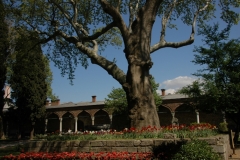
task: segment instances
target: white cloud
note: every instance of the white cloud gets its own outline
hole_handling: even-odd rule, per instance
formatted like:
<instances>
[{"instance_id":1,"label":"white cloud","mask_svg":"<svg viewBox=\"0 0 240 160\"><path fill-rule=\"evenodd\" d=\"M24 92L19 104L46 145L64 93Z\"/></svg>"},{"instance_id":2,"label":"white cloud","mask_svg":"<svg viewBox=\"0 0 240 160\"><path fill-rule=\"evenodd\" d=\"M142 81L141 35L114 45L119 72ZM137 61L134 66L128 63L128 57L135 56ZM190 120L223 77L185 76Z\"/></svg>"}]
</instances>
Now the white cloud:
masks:
<instances>
[{"instance_id":1,"label":"white cloud","mask_svg":"<svg viewBox=\"0 0 240 160\"><path fill-rule=\"evenodd\" d=\"M194 77L182 76L180 76L173 79L164 81L160 85L162 89L166 89L165 92L167 94L171 93L172 94L173 94L179 89L185 86L190 84L194 81L198 79ZM156 91L161 94L161 91L160 90Z\"/></svg>"}]
</instances>

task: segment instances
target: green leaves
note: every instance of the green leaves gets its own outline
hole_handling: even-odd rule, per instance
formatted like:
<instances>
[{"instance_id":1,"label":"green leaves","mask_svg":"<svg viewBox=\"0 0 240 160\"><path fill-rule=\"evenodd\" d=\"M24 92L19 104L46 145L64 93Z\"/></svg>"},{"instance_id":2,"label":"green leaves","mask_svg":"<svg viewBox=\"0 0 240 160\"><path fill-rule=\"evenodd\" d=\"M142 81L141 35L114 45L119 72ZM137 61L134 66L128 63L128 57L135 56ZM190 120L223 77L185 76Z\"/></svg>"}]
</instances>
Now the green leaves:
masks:
<instances>
[{"instance_id":1,"label":"green leaves","mask_svg":"<svg viewBox=\"0 0 240 160\"><path fill-rule=\"evenodd\" d=\"M190 160L188 159L195 160L203 159L210 160L220 160L220 158L218 154L214 152L213 151L212 147L205 141L201 140L191 140L191 141L181 146L181 147L178 152L178 153L175 154L172 159L175 160Z\"/></svg>"},{"instance_id":2,"label":"green leaves","mask_svg":"<svg viewBox=\"0 0 240 160\"><path fill-rule=\"evenodd\" d=\"M45 70L46 60L43 54L42 54L40 46L36 45L39 40L35 34L24 29L19 32L20 36L16 40L16 44L15 51L17 52L15 61L13 64L12 71L13 71L9 81L11 85L12 90L14 91L12 95L15 100L16 104L18 108L19 116L20 119L23 123L30 120L34 122L45 114L45 101L47 97L47 82L46 80L48 75L46 73L50 71Z\"/></svg>"},{"instance_id":3,"label":"green leaves","mask_svg":"<svg viewBox=\"0 0 240 160\"><path fill-rule=\"evenodd\" d=\"M194 83L180 90L180 92L188 95L195 100L194 101L201 109L214 110L214 111L221 110L229 112L238 112L240 109L239 101L240 91L240 85L239 81L240 75L240 39L236 39L228 40L231 24L221 31L218 32L219 28L218 24L211 26L207 26L203 27L200 33L205 36L204 41L206 43L207 47L200 46L195 48L194 52L199 52L195 56L194 63L203 66L203 68L199 70L194 75L201 77L201 81L194 82Z\"/></svg>"},{"instance_id":4,"label":"green leaves","mask_svg":"<svg viewBox=\"0 0 240 160\"><path fill-rule=\"evenodd\" d=\"M127 102L126 95L125 91L121 88L113 88L110 94L108 94L108 98L105 98L105 104L107 109L111 109L117 112L122 113L120 112L125 112L127 111L127 107L128 103Z\"/></svg>"}]
</instances>

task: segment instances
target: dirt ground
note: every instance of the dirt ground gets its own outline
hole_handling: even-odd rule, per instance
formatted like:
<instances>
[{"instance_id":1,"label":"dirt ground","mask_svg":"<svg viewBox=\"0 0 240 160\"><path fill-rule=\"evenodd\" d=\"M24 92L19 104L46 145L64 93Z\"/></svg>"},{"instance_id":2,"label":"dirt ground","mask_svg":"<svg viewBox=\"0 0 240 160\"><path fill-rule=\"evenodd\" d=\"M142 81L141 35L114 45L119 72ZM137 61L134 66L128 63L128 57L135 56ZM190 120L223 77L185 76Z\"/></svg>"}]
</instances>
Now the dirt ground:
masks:
<instances>
[{"instance_id":1,"label":"dirt ground","mask_svg":"<svg viewBox=\"0 0 240 160\"><path fill-rule=\"evenodd\" d=\"M229 160L240 160L240 146L236 146L238 147L235 147L234 152L232 149L232 152L229 158ZM232 153L235 152L235 154Z\"/></svg>"}]
</instances>

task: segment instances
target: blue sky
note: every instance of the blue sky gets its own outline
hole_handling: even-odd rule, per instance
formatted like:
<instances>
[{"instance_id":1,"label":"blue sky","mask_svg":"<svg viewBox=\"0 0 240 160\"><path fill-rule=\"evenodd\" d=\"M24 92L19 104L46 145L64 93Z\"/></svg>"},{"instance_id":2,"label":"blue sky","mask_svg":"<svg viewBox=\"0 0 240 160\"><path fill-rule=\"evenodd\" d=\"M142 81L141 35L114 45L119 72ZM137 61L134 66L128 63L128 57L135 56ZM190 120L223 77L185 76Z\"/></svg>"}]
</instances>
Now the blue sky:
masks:
<instances>
[{"instance_id":1,"label":"blue sky","mask_svg":"<svg viewBox=\"0 0 240 160\"><path fill-rule=\"evenodd\" d=\"M62 77L59 69L55 67L51 61L51 67L53 74L53 81L52 85L53 93L59 97L61 103L74 102L82 102L91 101L91 96L96 95L98 101L104 100L111 91L114 86L116 88L121 87L118 82L111 77L107 72L98 66L90 63L87 69L84 69L80 64L77 68L75 72L75 78L73 81L73 86L67 78L69 76ZM191 83L193 81L197 78L191 75L195 72L202 67L201 66L195 65L191 62L193 59L195 54L193 51L194 45L198 46L203 45L202 41L202 37L195 35L195 40L194 44L180 48L176 49L170 48L162 49L155 52L151 55L153 63L153 67L151 68L150 72L155 78L156 82L160 84L159 93L162 88L166 89L166 93L173 93L180 88ZM191 28L187 26L177 23L178 27L178 30L173 29L166 32L166 40L175 42L188 39L190 35ZM110 46L101 54L111 60L116 57L118 67L119 66L126 74L127 67L127 63L123 52L123 48L119 49L116 49ZM157 42L160 34L158 28L160 28L160 21L156 21L154 25L152 37L152 44ZM240 26L239 24L231 28L230 39L240 37ZM219 21L221 27L225 27L225 24ZM216 19L211 22L216 22L220 19Z\"/></svg>"}]
</instances>

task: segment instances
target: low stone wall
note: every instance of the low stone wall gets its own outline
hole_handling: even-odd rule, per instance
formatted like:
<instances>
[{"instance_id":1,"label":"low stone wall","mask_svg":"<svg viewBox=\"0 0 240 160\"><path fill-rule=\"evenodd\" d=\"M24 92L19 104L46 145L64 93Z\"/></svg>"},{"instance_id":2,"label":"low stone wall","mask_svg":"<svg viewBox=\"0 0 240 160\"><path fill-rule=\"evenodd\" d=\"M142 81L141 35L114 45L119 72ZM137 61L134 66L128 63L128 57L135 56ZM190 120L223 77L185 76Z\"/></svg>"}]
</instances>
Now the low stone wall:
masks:
<instances>
[{"instance_id":1,"label":"low stone wall","mask_svg":"<svg viewBox=\"0 0 240 160\"><path fill-rule=\"evenodd\" d=\"M30 152L65 152L63 151L72 152L70 151L79 152L110 152L117 151L140 152L151 152L153 148L162 145L162 144L166 145L172 143L177 143L181 141L180 139L140 139L138 140L104 140L82 141L32 141L28 143L24 146L24 150ZM200 138L198 139L207 141L209 145L211 145L214 151L221 155L223 160L227 160L229 156L230 152L229 137L228 135L219 135L217 136L204 138ZM190 139L185 139L188 140Z\"/></svg>"}]
</instances>

